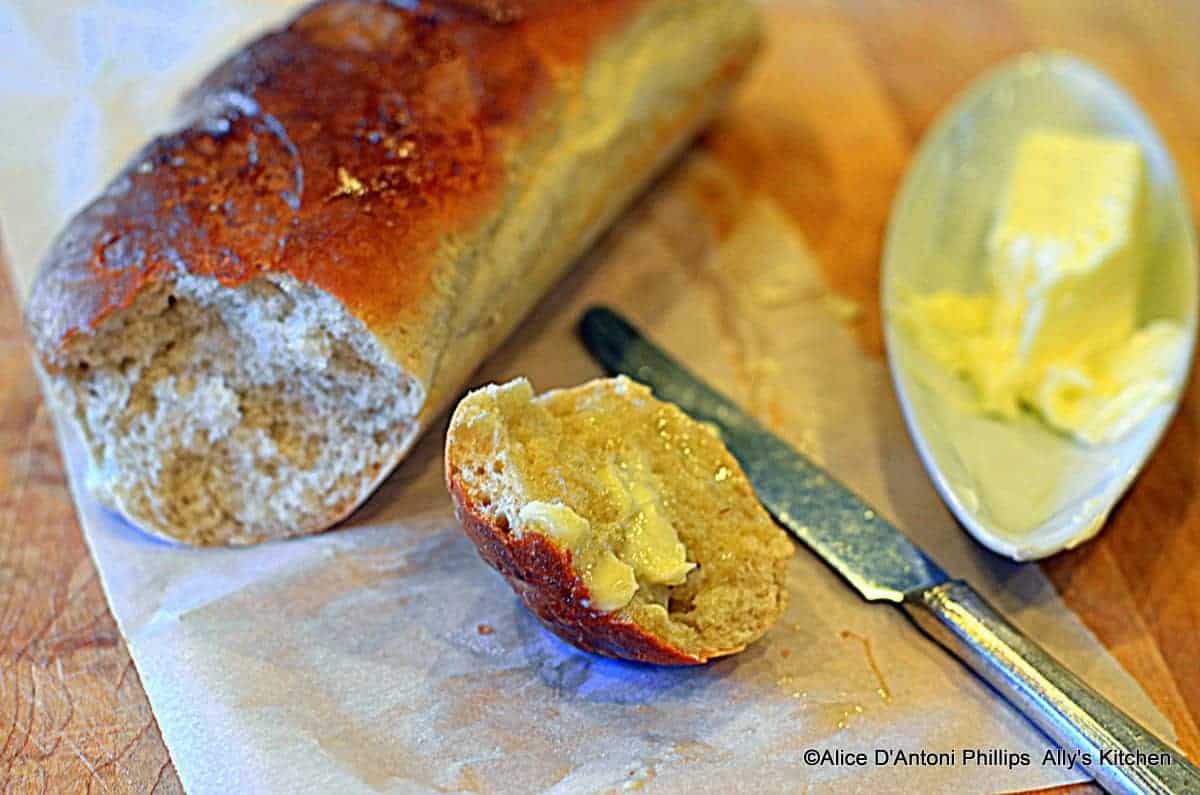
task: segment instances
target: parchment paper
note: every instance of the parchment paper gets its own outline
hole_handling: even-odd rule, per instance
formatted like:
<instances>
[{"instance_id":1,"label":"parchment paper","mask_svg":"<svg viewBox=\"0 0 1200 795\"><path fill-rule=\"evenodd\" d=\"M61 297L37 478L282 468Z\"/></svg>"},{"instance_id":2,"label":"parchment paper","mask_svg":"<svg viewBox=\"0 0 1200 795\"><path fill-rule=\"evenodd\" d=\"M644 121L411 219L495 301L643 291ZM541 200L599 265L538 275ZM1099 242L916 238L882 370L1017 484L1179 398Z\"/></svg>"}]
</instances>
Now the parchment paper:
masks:
<instances>
[{"instance_id":1,"label":"parchment paper","mask_svg":"<svg viewBox=\"0 0 1200 795\"><path fill-rule=\"evenodd\" d=\"M95 504L84 492L83 456L69 432L60 434L84 532L183 784L191 792L565 792L643 789L648 792L988 792L1040 787L1083 779L1078 771L1040 763L1049 744L991 691L888 607L867 605L802 547L790 565L790 608L777 627L745 653L700 669L670 670L608 661L576 651L541 629L456 527L441 479L442 422L347 526L317 537L245 550L187 550L153 541ZM1005 563L977 548L943 509L910 447L883 364L863 354L843 321L855 308L827 291L805 242L768 198L746 194L719 166L698 150L657 187L548 298L474 380L479 383L527 374L539 389L573 384L599 374L572 335L582 307L601 300L620 309L703 376L742 402L926 545L949 570L967 578L1053 653L1157 732L1173 738L1170 724L1061 601L1036 566ZM57 4L0 2L0 207L22 295L51 233L164 118L176 91L236 40L294 3L94 1ZM813 748L854 752L896 749L958 753L956 765L851 767L808 765L803 752ZM967 748L991 751L992 766L961 763ZM1032 763L1009 768L1005 763L1023 751Z\"/></svg>"}]
</instances>

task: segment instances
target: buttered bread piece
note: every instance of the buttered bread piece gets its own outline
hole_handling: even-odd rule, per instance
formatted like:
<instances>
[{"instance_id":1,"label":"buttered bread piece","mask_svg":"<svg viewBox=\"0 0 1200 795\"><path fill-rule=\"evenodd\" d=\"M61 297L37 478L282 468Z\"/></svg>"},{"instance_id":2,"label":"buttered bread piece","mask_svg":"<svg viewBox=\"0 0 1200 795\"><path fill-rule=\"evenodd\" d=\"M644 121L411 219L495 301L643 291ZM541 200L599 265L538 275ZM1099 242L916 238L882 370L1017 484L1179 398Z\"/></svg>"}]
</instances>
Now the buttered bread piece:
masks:
<instances>
[{"instance_id":1,"label":"buttered bread piece","mask_svg":"<svg viewBox=\"0 0 1200 795\"><path fill-rule=\"evenodd\" d=\"M1126 140L1045 132L1031 134L1020 145L1007 190L987 242L987 291L975 295L944 291L916 298L905 315L918 346L941 363L962 374L973 384L982 410L1003 417L1014 417L1022 406L1032 409L1050 425L1088 443L1098 443L1122 435L1171 393L1175 359L1186 348L1182 328L1159 321L1139 330L1138 303L1146 256L1146 169L1137 143Z\"/></svg>"},{"instance_id":2,"label":"buttered bread piece","mask_svg":"<svg viewBox=\"0 0 1200 795\"><path fill-rule=\"evenodd\" d=\"M553 631L581 648L611 656L664 664L693 664L738 651L767 631L785 606L784 566L793 546L758 502L736 462L711 430L687 417L678 408L654 399L647 388L623 378L596 381L536 397L525 379L475 390L460 402L451 421L446 450L446 476L460 520L484 558L507 578L524 603Z\"/></svg>"}]
</instances>

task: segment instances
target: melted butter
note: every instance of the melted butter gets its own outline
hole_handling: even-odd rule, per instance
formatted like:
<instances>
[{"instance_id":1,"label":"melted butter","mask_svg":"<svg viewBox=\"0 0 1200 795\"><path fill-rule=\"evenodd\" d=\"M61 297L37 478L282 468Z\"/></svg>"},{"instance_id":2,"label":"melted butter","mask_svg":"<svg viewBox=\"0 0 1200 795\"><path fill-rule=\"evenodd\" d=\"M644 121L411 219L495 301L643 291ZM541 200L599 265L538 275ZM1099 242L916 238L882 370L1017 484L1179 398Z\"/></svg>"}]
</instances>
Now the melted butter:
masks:
<instances>
[{"instance_id":1,"label":"melted butter","mask_svg":"<svg viewBox=\"0 0 1200 795\"><path fill-rule=\"evenodd\" d=\"M870 639L849 630L841 630L840 637L844 640L855 640L862 645L866 661L877 682L876 694L886 703L892 703L892 693L885 679L874 653Z\"/></svg>"},{"instance_id":2,"label":"melted butter","mask_svg":"<svg viewBox=\"0 0 1200 795\"><path fill-rule=\"evenodd\" d=\"M533 501L523 506L519 513L519 518L522 523L534 523L547 534L557 539L569 548L576 548L590 533L590 522L570 508L560 503Z\"/></svg>"},{"instance_id":3,"label":"melted butter","mask_svg":"<svg viewBox=\"0 0 1200 795\"><path fill-rule=\"evenodd\" d=\"M623 607L629 603L638 587L633 568L620 560L610 551L605 551L591 567L585 570L585 578L592 596L592 604L596 609L607 612Z\"/></svg>"},{"instance_id":4,"label":"melted butter","mask_svg":"<svg viewBox=\"0 0 1200 795\"><path fill-rule=\"evenodd\" d=\"M666 518L656 494L648 489L644 484L635 481L631 487L631 493L639 508L631 521L625 547L626 556L638 574L651 583L673 585L682 584L695 565L686 559L687 551L674 528Z\"/></svg>"},{"instance_id":5,"label":"melted butter","mask_svg":"<svg viewBox=\"0 0 1200 795\"><path fill-rule=\"evenodd\" d=\"M610 515L616 533L598 533L589 520L559 501L532 501L523 506L517 516L521 527L532 526L572 552L575 565L590 593L592 607L606 612L618 609L628 604L639 589L643 589L652 602L666 604L668 586L683 584L696 564L687 560L687 550L667 516L652 473L644 460L640 458L631 463L607 463L595 473L603 496L614 510Z\"/></svg>"},{"instance_id":6,"label":"melted butter","mask_svg":"<svg viewBox=\"0 0 1200 795\"><path fill-rule=\"evenodd\" d=\"M682 584L696 564L687 561L687 551L673 526L667 518L651 472L642 460L630 465L608 465L600 472L600 480L616 506L626 530L625 539L620 551L623 559L631 565L640 579L650 584L669 585Z\"/></svg>"},{"instance_id":7,"label":"melted butter","mask_svg":"<svg viewBox=\"0 0 1200 795\"><path fill-rule=\"evenodd\" d=\"M618 476L618 467L609 464L598 471L597 476L606 497L612 506L617 517L623 519L631 515L635 510L635 504L628 490L622 477Z\"/></svg>"},{"instance_id":8,"label":"melted butter","mask_svg":"<svg viewBox=\"0 0 1200 795\"><path fill-rule=\"evenodd\" d=\"M557 502L532 501L521 508L518 517L523 526L531 524L572 552L578 570L590 593L592 607L607 612L624 607L632 598L638 587L633 567L621 561L610 549L598 549L593 544L594 539L590 522L567 506Z\"/></svg>"}]
</instances>

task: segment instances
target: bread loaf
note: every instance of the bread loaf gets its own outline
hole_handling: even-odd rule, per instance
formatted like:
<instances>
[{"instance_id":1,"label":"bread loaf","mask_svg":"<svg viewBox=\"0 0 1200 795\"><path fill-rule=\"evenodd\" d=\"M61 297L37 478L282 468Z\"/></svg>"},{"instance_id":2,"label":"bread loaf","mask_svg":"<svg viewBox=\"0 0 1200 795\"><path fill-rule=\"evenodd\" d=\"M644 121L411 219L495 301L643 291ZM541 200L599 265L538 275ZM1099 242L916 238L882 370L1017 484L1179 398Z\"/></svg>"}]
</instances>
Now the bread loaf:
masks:
<instances>
[{"instance_id":1,"label":"bread loaf","mask_svg":"<svg viewBox=\"0 0 1200 795\"><path fill-rule=\"evenodd\" d=\"M480 363L611 220L709 117L748 62L756 43L756 17L741 0L326 0L233 55L184 99L179 131L154 139L61 234L47 255L27 306L27 320L49 396L79 427L91 459L91 485L100 498L147 531L195 544L242 544L322 530L350 514L392 469Z\"/></svg>"},{"instance_id":2,"label":"bread loaf","mask_svg":"<svg viewBox=\"0 0 1200 795\"><path fill-rule=\"evenodd\" d=\"M714 431L688 417L675 406L656 400L645 387L619 376L536 396L525 379L472 391L455 409L447 436L446 477L461 523L485 560L503 574L526 605L550 630L583 649L614 657L668 665L696 664L739 651L766 632L779 616L786 602L785 565L793 550L792 543L761 506L743 472Z\"/></svg>"}]
</instances>

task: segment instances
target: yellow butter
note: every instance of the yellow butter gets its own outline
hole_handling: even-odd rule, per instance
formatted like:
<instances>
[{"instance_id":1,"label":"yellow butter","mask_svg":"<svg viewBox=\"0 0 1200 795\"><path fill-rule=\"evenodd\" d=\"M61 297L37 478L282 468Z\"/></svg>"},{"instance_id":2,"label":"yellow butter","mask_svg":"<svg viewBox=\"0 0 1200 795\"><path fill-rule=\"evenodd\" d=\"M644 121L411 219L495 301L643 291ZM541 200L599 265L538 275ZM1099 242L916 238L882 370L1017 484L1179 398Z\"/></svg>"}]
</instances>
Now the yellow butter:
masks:
<instances>
[{"instance_id":1,"label":"yellow butter","mask_svg":"<svg viewBox=\"0 0 1200 795\"><path fill-rule=\"evenodd\" d=\"M666 515L651 472L643 460L631 463L608 462L597 470L597 478L604 496L615 511L607 517L620 528L618 548L611 549L604 533L595 533L591 522L571 508L557 501L530 501L519 510L518 520L522 529L530 527L554 539L573 554L573 560L591 595L592 607L602 611L616 610L628 604L640 587L681 585L696 564L687 560L687 550Z\"/></svg>"},{"instance_id":2,"label":"yellow butter","mask_svg":"<svg viewBox=\"0 0 1200 795\"><path fill-rule=\"evenodd\" d=\"M638 589L638 584L632 568L620 560L610 551L605 551L591 567L584 572L592 599L592 606L601 611L607 612L621 608L628 604Z\"/></svg>"},{"instance_id":3,"label":"yellow butter","mask_svg":"<svg viewBox=\"0 0 1200 795\"><path fill-rule=\"evenodd\" d=\"M545 533L563 542L564 546L575 548L590 533L590 522L563 504L540 501L533 501L524 505L519 512L518 516L522 524L534 523Z\"/></svg>"},{"instance_id":4,"label":"yellow butter","mask_svg":"<svg viewBox=\"0 0 1200 795\"><path fill-rule=\"evenodd\" d=\"M914 344L937 363L971 382L981 411L1007 418L1015 417L1020 407L1032 409L1048 424L1089 444L1120 437L1172 392L1175 356L1184 350L1183 330L1165 322L1137 332L1137 305L1144 254L1145 173L1140 151L1135 143L1118 139L1035 132L1021 143L1005 197L987 241L987 291L970 295L948 291L913 297L901 317Z\"/></svg>"},{"instance_id":5,"label":"yellow butter","mask_svg":"<svg viewBox=\"0 0 1200 795\"><path fill-rule=\"evenodd\" d=\"M621 510L620 515L626 527L625 543L619 552L623 560L630 564L640 579L653 584L677 585L683 583L695 564L687 561L687 549L679 539L677 532L666 517L649 471L643 461L623 466L608 465L602 471L601 480Z\"/></svg>"},{"instance_id":6,"label":"yellow butter","mask_svg":"<svg viewBox=\"0 0 1200 795\"><path fill-rule=\"evenodd\" d=\"M1145 184L1141 152L1135 143L1124 140L1042 133L1029 136L1021 145L1000 218L989 239L989 275L994 298L991 335L1004 341L1013 358L1008 369L1017 377L999 385L1012 411L1027 381L1056 361L1075 360L1120 344L1135 330L1139 284Z\"/></svg>"},{"instance_id":7,"label":"yellow butter","mask_svg":"<svg viewBox=\"0 0 1200 795\"><path fill-rule=\"evenodd\" d=\"M555 539L572 552L582 578L590 593L593 608L606 612L618 609L629 603L638 587L633 568L616 557L610 549L589 549L588 545L592 540L591 523L569 507L559 502L532 501L522 507L517 516L523 526L531 525L541 532Z\"/></svg>"},{"instance_id":8,"label":"yellow butter","mask_svg":"<svg viewBox=\"0 0 1200 795\"><path fill-rule=\"evenodd\" d=\"M1178 324L1160 321L1140 330L1115 347L1101 352L1079 363L1062 363L1050 366L1038 385L1031 403L1051 425L1071 432L1077 438L1089 444L1098 444L1120 437L1132 429L1154 408L1170 400L1175 388L1178 365L1186 351L1186 335Z\"/></svg>"}]
</instances>

